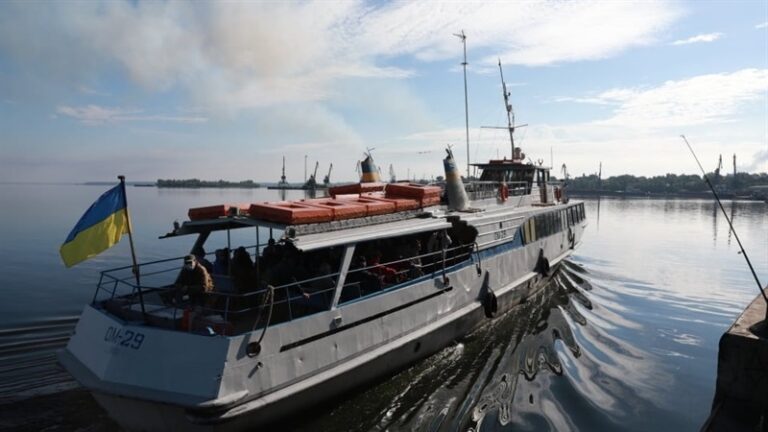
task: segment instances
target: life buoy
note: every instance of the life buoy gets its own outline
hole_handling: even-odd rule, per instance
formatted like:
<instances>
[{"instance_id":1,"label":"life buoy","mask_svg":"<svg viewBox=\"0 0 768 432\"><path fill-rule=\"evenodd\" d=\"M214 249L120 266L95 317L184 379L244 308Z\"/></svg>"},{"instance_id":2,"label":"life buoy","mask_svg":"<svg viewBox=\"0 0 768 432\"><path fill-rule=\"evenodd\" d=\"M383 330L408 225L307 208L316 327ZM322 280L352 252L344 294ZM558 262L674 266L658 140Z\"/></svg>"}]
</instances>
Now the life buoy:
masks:
<instances>
[{"instance_id":1,"label":"life buoy","mask_svg":"<svg viewBox=\"0 0 768 432\"><path fill-rule=\"evenodd\" d=\"M555 187L554 191L554 195L556 199L559 202L561 200L562 194L561 190L559 187Z\"/></svg>"},{"instance_id":2,"label":"life buoy","mask_svg":"<svg viewBox=\"0 0 768 432\"><path fill-rule=\"evenodd\" d=\"M507 185L505 184L507 183L502 183L500 186L499 191L500 197L502 202L505 202L508 198L509 194L509 190Z\"/></svg>"}]
</instances>

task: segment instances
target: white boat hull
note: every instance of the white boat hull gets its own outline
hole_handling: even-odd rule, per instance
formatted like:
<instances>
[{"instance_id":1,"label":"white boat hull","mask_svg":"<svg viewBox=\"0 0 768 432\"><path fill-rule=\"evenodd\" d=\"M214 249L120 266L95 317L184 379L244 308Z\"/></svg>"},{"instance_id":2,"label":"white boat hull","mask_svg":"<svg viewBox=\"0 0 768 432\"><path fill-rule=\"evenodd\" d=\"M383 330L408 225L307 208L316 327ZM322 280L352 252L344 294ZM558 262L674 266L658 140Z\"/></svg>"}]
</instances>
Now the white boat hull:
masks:
<instances>
[{"instance_id":1,"label":"white boat hull","mask_svg":"<svg viewBox=\"0 0 768 432\"><path fill-rule=\"evenodd\" d=\"M230 337L216 336L208 337L122 322L104 312L88 305L69 345L60 355L60 361L83 385L93 391L95 398L125 430L147 430L232 431L247 430L279 419L400 369L445 347L489 320L480 301L485 290L492 289L498 301L498 314L503 313L528 298L544 285L541 275L533 271L540 249L549 258L553 271L580 241L586 223L582 222L565 231L508 250L504 241L485 250L487 254L479 262L472 260L450 270L447 285L439 273L409 287L378 295L375 302L362 300L329 311L270 327L266 333L261 354L252 358L245 355L245 346L258 337L261 331ZM127 342L108 337L110 328L144 334L139 349L133 336ZM333 328L340 323L349 329Z\"/></svg>"}]
</instances>

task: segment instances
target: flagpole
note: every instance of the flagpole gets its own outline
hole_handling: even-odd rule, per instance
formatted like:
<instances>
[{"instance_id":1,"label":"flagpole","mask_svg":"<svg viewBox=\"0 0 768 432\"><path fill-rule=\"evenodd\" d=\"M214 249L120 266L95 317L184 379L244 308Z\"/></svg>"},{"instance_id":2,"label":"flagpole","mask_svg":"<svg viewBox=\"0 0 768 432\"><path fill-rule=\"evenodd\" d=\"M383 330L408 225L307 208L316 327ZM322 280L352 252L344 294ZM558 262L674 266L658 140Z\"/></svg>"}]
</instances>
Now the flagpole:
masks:
<instances>
[{"instance_id":1,"label":"flagpole","mask_svg":"<svg viewBox=\"0 0 768 432\"><path fill-rule=\"evenodd\" d=\"M143 316L146 314L141 285L139 267L137 263L132 233L132 229L128 209L127 200L127 196L125 188L125 176L119 174L118 178L121 182L121 186L124 203L124 208L126 216L130 247L133 266L132 270L134 274L138 291L142 314Z\"/></svg>"}]
</instances>

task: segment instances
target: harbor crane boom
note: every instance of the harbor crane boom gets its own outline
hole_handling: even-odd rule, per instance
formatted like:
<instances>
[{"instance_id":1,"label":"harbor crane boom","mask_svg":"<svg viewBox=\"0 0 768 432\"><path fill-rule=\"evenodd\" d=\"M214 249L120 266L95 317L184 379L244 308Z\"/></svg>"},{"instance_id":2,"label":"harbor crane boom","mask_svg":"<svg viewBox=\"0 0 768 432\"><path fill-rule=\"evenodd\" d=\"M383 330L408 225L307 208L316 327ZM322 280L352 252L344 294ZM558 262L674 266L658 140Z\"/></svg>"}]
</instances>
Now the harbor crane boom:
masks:
<instances>
[{"instance_id":1,"label":"harbor crane boom","mask_svg":"<svg viewBox=\"0 0 768 432\"><path fill-rule=\"evenodd\" d=\"M330 178L333 166L332 162L329 167L329 170L323 181L323 182L325 185L329 185L330 183Z\"/></svg>"}]
</instances>

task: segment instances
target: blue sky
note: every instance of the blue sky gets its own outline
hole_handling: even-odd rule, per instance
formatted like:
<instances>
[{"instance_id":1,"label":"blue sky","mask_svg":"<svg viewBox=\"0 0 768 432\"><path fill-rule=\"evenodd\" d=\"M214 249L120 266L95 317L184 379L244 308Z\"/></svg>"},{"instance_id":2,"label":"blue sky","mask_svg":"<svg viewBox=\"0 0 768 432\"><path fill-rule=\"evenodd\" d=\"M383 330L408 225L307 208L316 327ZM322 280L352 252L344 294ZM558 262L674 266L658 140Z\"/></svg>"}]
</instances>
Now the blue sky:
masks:
<instances>
[{"instance_id":1,"label":"blue sky","mask_svg":"<svg viewBox=\"0 0 768 432\"><path fill-rule=\"evenodd\" d=\"M707 169L714 169L719 153L729 162L736 153L739 171L768 172L768 1L631 2L627 1L363 2L11 2L0 2L0 181L72 181L109 180L122 173L130 179L184 178L277 181L282 155L288 158L288 181L304 180L304 155L323 172L334 163L334 181L355 179L355 166L368 146L384 172L392 164L399 177L441 175L445 144L454 144L459 165L466 164L461 42L452 34L464 30L467 34L470 142L472 162L510 154L506 131L480 128L505 123L497 62L501 60L518 121L530 125L517 131L516 139L529 157L568 166L572 175L595 172L602 161L604 175L694 173L697 169L678 135L686 134Z\"/></svg>"}]
</instances>

